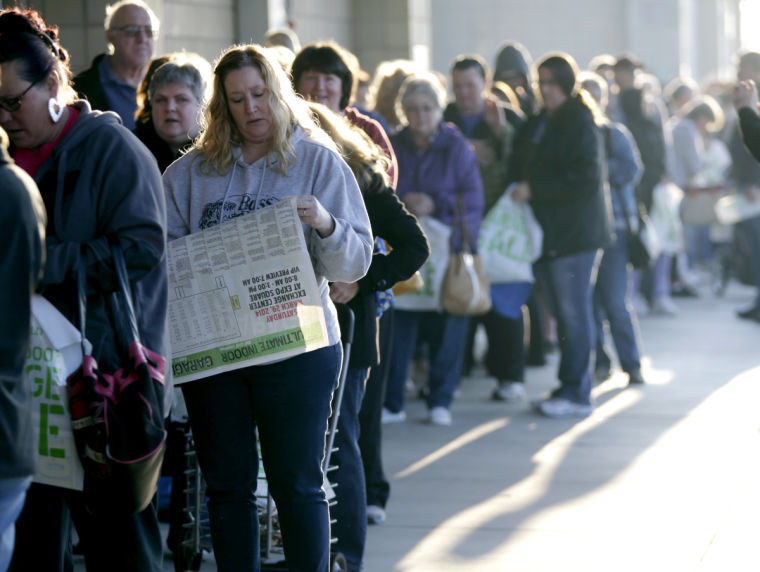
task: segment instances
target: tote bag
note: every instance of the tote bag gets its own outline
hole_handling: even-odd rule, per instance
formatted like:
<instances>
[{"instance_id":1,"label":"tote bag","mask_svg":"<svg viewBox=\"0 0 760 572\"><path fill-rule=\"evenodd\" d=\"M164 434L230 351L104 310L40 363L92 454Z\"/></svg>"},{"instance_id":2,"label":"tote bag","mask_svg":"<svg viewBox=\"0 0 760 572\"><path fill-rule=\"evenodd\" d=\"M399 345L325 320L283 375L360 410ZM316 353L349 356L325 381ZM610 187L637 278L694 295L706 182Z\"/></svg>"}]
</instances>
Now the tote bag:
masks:
<instances>
[{"instance_id":1,"label":"tote bag","mask_svg":"<svg viewBox=\"0 0 760 572\"><path fill-rule=\"evenodd\" d=\"M488 278L492 284L519 282L534 282L532 263L540 257L542 249L543 232L528 203L512 201L511 193L507 190L485 216L481 226L478 242L478 246Z\"/></svg>"}]
</instances>

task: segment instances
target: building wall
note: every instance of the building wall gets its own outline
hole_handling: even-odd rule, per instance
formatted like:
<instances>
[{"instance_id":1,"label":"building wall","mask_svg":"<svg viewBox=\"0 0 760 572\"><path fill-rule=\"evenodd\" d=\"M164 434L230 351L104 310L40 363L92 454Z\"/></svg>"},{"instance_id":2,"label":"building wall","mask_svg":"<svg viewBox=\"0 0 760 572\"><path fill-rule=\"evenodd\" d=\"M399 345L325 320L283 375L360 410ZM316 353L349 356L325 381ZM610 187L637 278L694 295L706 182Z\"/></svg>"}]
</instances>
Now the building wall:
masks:
<instances>
[{"instance_id":1,"label":"building wall","mask_svg":"<svg viewBox=\"0 0 760 572\"><path fill-rule=\"evenodd\" d=\"M162 31L157 44L157 54L183 49L196 52L213 61L224 48L238 41L261 41L267 27L293 24L303 43L321 39L334 39L356 53L365 69L372 71L381 60L407 57L445 73L456 55L469 52L479 53L492 63L499 45L506 40L520 40L537 59L549 51L561 50L571 53L582 67L597 53L635 52L663 81L681 72L691 72L698 80L713 76L730 77L734 56L739 46L739 0L537 0L514 2L499 0L313 0L146 0L162 21ZM29 0L25 3L40 9L47 21L60 25L63 45L72 53L72 69L76 72L87 66L93 57L106 49L102 26L107 0ZM15 0L1 0L4 6L12 5Z\"/></svg>"}]
</instances>

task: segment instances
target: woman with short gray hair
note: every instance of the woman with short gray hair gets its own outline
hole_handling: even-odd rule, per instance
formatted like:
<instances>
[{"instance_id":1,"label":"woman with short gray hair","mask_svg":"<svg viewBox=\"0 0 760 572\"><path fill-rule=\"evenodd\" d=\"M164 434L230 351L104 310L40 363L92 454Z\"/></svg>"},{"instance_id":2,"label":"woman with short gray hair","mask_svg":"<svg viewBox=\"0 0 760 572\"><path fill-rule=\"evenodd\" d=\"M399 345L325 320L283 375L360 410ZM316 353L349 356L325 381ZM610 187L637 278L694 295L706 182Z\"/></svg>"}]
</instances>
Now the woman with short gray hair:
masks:
<instances>
[{"instance_id":1,"label":"woman with short gray hair","mask_svg":"<svg viewBox=\"0 0 760 572\"><path fill-rule=\"evenodd\" d=\"M211 65L198 54L181 52L164 56L154 61L159 65L154 68L152 63L148 75L140 90L143 94L137 114L135 133L154 155L162 172L189 148L200 129L201 110L207 99L211 83Z\"/></svg>"},{"instance_id":2,"label":"woman with short gray hair","mask_svg":"<svg viewBox=\"0 0 760 572\"><path fill-rule=\"evenodd\" d=\"M418 217L429 216L452 227L452 250L457 253L467 242L474 253L477 248L477 239L484 208L483 183L475 154L468 141L456 127L442 120L446 97L445 88L437 76L431 73L416 73L408 77L402 85L396 100L396 107L406 127L390 138L399 164L397 193L410 211ZM405 384L419 331L425 332L430 345L430 370L427 400L430 423L449 426L452 422L450 408L460 375L468 326L468 318L443 312L394 310L394 331L399 332L392 340L391 358L383 417L384 422L403 421ZM467 237L462 230L463 220L468 231Z\"/></svg>"}]
</instances>

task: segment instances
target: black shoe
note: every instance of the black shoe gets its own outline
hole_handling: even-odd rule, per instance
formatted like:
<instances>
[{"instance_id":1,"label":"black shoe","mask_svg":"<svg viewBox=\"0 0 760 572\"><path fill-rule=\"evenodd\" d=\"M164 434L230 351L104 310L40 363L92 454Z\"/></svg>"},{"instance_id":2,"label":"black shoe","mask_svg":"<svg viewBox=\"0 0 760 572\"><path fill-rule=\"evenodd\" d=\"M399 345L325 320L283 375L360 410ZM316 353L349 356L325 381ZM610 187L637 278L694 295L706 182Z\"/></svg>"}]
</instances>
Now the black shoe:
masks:
<instances>
[{"instance_id":1,"label":"black shoe","mask_svg":"<svg viewBox=\"0 0 760 572\"><path fill-rule=\"evenodd\" d=\"M628 375L629 376L628 383L630 385L642 385L646 383L640 371L635 371L633 372L629 372Z\"/></svg>"},{"instance_id":2,"label":"black shoe","mask_svg":"<svg viewBox=\"0 0 760 572\"><path fill-rule=\"evenodd\" d=\"M737 312L737 316L742 319L746 319L753 320L757 321L760 314L760 306L754 306L749 309Z\"/></svg>"}]
</instances>

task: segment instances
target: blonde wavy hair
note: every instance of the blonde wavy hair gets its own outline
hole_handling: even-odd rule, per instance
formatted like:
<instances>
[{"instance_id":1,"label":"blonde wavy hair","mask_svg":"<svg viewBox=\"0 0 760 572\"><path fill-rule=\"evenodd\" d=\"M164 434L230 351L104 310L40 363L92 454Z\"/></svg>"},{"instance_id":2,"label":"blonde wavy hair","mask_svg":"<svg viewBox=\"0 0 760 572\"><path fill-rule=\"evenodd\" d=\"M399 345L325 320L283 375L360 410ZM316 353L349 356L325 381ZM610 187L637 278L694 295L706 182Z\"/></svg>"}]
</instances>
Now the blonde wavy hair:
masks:
<instances>
[{"instance_id":1,"label":"blonde wavy hair","mask_svg":"<svg viewBox=\"0 0 760 572\"><path fill-rule=\"evenodd\" d=\"M315 123L305 101L296 95L290 81L274 55L268 49L256 44L232 46L223 53L214 67L213 91L201 121L201 131L195 146L202 154L204 160L200 170L207 175L212 169L218 174L226 174L234 163L233 147L243 145L243 140L229 110L224 82L230 72L252 66L259 71L267 88L268 100L272 121L272 142L266 157L268 166L273 166L273 159L278 159L278 170L285 174L290 164L297 159L291 140L294 133L299 126L314 140L334 150L335 146L329 138Z\"/></svg>"},{"instance_id":2,"label":"blonde wavy hair","mask_svg":"<svg viewBox=\"0 0 760 572\"><path fill-rule=\"evenodd\" d=\"M326 106L315 102L308 102L309 107L317 122L337 146L339 152L352 171L360 187L370 179L375 174L382 177L384 183L387 187L391 183L386 171L391 165L390 160L379 146L361 129L351 124L344 118L336 114Z\"/></svg>"}]
</instances>

